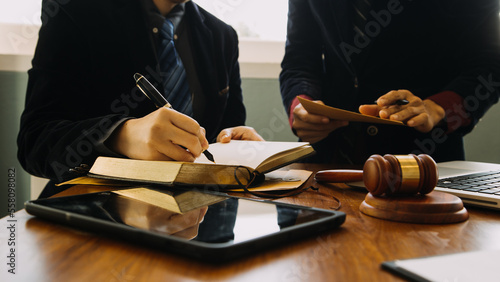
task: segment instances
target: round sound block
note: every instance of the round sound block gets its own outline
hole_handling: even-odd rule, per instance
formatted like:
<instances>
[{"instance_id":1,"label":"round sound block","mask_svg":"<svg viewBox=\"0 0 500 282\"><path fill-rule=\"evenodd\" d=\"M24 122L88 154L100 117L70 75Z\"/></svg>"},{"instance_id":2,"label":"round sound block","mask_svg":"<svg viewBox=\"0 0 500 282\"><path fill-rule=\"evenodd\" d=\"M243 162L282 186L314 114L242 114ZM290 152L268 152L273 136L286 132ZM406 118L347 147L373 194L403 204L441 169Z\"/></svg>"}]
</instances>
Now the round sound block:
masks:
<instances>
[{"instance_id":1,"label":"round sound block","mask_svg":"<svg viewBox=\"0 0 500 282\"><path fill-rule=\"evenodd\" d=\"M460 198L451 194L435 191L425 195L412 195L400 196L392 195L388 197L384 195L380 196L374 196L369 192L360 206L360 211L365 214L374 217L393 221L413 223L434 224L452 223L461 222L467 220L469 216L467 211L464 207Z\"/></svg>"}]
</instances>

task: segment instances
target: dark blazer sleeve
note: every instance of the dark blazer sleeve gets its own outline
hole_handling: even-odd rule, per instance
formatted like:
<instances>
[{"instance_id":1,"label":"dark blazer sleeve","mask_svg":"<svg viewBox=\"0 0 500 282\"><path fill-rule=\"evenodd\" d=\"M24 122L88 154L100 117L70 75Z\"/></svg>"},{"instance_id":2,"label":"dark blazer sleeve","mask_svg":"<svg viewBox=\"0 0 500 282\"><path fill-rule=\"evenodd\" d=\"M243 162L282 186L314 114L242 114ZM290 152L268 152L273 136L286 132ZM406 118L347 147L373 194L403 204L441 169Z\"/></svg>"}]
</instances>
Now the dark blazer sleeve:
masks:
<instances>
[{"instance_id":1,"label":"dark blazer sleeve","mask_svg":"<svg viewBox=\"0 0 500 282\"><path fill-rule=\"evenodd\" d=\"M333 1L311 1L289 0L289 6L287 44L280 77L281 91L285 107L288 111L291 102L297 94L307 94L314 99L329 100L331 95L338 97L336 106L357 109L360 103L367 103L393 89L408 89L423 99L444 91L451 91L460 95L464 100L464 107L472 122L457 131L462 135L470 132L488 109L499 100L500 92L500 43L499 2L495 0L461 1L444 0L438 1L414 1L400 2L404 12L392 16L392 20L372 40L371 53L368 54L367 67L355 69L361 81L359 93L350 86L352 78L345 67L339 63L338 56L333 49L341 43L338 34L344 29L350 29L351 23L341 22L339 18L346 8L336 4L337 11L322 12L332 8ZM338 29L322 30L332 17L339 21ZM352 97L339 97L345 92ZM321 57L322 53L326 59L322 65Z\"/></svg>"},{"instance_id":2,"label":"dark blazer sleeve","mask_svg":"<svg viewBox=\"0 0 500 282\"><path fill-rule=\"evenodd\" d=\"M500 35L499 2L495 0L480 0L476 1L447 1L452 3L442 7L442 22L450 24L446 37L455 43L449 51L457 64L458 74L444 87L443 91L452 91L460 95L464 100L463 106L471 121L469 125L459 130L463 134L470 132L490 107L497 102L500 96Z\"/></svg>"},{"instance_id":3,"label":"dark blazer sleeve","mask_svg":"<svg viewBox=\"0 0 500 282\"><path fill-rule=\"evenodd\" d=\"M18 138L18 158L26 171L34 175L60 181L73 176L67 173L70 168L84 164L92 165L97 157L103 155L118 156L105 146L105 141L117 126L127 119L142 117L154 111L156 107L134 86L133 73L138 72L151 77L153 82L160 76L150 31L145 19L145 11L141 1L135 0L113 1L87 0L76 0L63 3L55 0L43 1L44 17L39 34L39 39L29 75L25 109L21 118L21 126ZM206 14L207 22L197 22L204 30L211 29L214 38L200 37L198 58L203 69L202 82L213 99L207 99L215 105L205 105L210 111L199 124L207 123L207 135L217 136L218 130L226 127L244 124L245 116L240 83L238 59L238 40L234 30L211 15ZM195 7L194 3L189 2L189 7ZM56 6L58 12L52 12Z\"/></svg>"},{"instance_id":4,"label":"dark blazer sleeve","mask_svg":"<svg viewBox=\"0 0 500 282\"><path fill-rule=\"evenodd\" d=\"M279 76L282 99L287 112L294 98L298 95L305 94L315 99L321 99L322 92L321 79L323 75L322 60L323 44L321 35L315 19L309 7L309 1L293 0L289 0L289 6L287 32L285 55L281 64L282 70Z\"/></svg>"},{"instance_id":5,"label":"dark blazer sleeve","mask_svg":"<svg viewBox=\"0 0 500 282\"><path fill-rule=\"evenodd\" d=\"M119 110L113 111L113 99L119 96L122 88L117 87L117 96L107 95L114 88L115 83L104 78L105 83L100 87L95 81L100 80L99 76L93 77L95 73L92 67L97 59L92 52L91 44L95 44L83 30L64 6L55 1L44 1L42 23L39 33L39 38L29 75L25 107L22 117L18 137L18 159L27 172L34 175L61 181L67 173L69 168L77 166L83 163L91 165L98 155L112 155L113 153L103 146L103 142L117 125L126 118ZM58 7L57 13L53 13L53 7ZM132 78L128 87L133 87Z\"/></svg>"}]
</instances>

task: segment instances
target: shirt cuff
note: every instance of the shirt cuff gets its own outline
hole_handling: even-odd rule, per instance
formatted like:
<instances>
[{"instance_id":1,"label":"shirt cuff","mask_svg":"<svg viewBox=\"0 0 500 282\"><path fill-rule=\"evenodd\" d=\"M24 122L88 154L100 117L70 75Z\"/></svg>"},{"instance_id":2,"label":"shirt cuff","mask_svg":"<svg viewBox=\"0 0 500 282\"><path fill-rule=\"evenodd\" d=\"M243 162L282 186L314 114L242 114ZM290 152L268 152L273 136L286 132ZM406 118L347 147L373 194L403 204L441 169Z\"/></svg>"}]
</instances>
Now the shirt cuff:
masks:
<instances>
[{"instance_id":1,"label":"shirt cuff","mask_svg":"<svg viewBox=\"0 0 500 282\"><path fill-rule=\"evenodd\" d=\"M299 102L298 98L299 97L309 100L313 100L313 98L307 95L302 94L297 96L293 99L289 109L289 123L291 128L293 129L293 112L294 108L300 104L300 100Z\"/></svg>"},{"instance_id":2,"label":"shirt cuff","mask_svg":"<svg viewBox=\"0 0 500 282\"><path fill-rule=\"evenodd\" d=\"M466 112L463 104L464 100L461 96L456 93L452 91L444 91L429 97L427 99L431 100L442 107L445 112L445 121L447 128L446 134L453 132L459 128L469 125L471 121L469 114Z\"/></svg>"}]
</instances>

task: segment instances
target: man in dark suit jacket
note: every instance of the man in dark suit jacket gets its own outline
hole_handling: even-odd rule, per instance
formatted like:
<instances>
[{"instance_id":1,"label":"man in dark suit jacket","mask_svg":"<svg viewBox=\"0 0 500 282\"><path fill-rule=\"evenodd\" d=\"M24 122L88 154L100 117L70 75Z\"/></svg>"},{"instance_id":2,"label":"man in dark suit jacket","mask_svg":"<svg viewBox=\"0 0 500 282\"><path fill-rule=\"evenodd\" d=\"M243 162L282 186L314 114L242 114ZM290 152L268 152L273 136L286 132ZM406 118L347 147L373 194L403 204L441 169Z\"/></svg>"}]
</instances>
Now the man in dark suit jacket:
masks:
<instances>
[{"instance_id":1,"label":"man in dark suit jacket","mask_svg":"<svg viewBox=\"0 0 500 282\"><path fill-rule=\"evenodd\" d=\"M291 126L298 137L305 141L310 141L318 152L312 161L361 164L372 154L395 154L424 153L429 154L437 161L464 159L462 136L471 131L489 107L498 101L500 81L499 0L458 1L450 0L427 1L395 0L384 1L371 0L371 6L367 9L365 22L360 26L353 4L358 0L346 1L317 0L313 1L290 0L286 52L282 65L280 79L283 102L290 116ZM405 122L409 127L384 125L349 123L307 113L297 100L298 95L336 107ZM402 106L392 105L399 99L407 99L410 103Z\"/></svg>"},{"instance_id":2,"label":"man in dark suit jacket","mask_svg":"<svg viewBox=\"0 0 500 282\"><path fill-rule=\"evenodd\" d=\"M40 197L48 196L58 191L52 184L72 176L68 169L84 164L91 165L99 155L118 156L143 159L192 161L208 147L208 140L227 142L231 139L261 140L260 136L251 128L243 126L246 116L242 98L238 56L238 42L236 31L194 3L183 0L77 0L68 1L48 0L43 2L42 15L42 25L32 67L30 71L25 110L22 116L20 132L18 138L18 157L22 165L30 174L52 179ZM156 109L153 103L135 86L134 73L142 73L163 93L162 81L165 77L160 68L157 56L159 45L158 32L166 17L172 17L176 30L175 45L186 70L188 83L193 96L193 117L188 116L176 111L165 108Z\"/></svg>"}]
</instances>

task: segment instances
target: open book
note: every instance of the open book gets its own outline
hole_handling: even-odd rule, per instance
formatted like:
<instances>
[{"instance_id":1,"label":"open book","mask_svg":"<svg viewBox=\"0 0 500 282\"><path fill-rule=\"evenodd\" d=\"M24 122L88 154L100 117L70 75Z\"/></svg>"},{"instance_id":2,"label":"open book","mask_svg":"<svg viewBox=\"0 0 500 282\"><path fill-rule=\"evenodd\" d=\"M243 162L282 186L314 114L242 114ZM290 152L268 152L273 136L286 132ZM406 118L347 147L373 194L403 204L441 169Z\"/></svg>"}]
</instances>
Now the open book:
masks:
<instances>
[{"instance_id":1,"label":"open book","mask_svg":"<svg viewBox=\"0 0 500 282\"><path fill-rule=\"evenodd\" d=\"M169 186L180 185L215 185L229 189L245 186L257 175L263 180L262 175L302 159L315 153L314 149L306 142L281 142L259 141L245 141L233 140L228 143L217 143L211 144L208 150L213 154L216 164L210 162L203 154L193 163L170 161L152 161L107 157L98 157L86 177L74 179L60 184L110 184L108 180L119 181L125 185L133 183L141 183L160 184Z\"/></svg>"}]
</instances>

